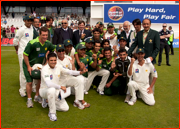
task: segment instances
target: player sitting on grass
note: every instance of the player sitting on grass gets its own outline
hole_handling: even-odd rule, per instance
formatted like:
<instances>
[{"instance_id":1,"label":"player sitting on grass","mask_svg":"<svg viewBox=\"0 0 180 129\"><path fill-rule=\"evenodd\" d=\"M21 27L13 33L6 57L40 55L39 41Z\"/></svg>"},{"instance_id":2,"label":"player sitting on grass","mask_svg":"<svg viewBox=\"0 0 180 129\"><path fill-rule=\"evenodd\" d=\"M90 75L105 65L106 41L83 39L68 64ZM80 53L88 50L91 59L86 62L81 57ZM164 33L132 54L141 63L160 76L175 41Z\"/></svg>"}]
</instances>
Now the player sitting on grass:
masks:
<instances>
[{"instance_id":1,"label":"player sitting on grass","mask_svg":"<svg viewBox=\"0 0 180 129\"><path fill-rule=\"evenodd\" d=\"M157 70L156 72L155 68L152 63L149 63L144 59L145 53L143 48L138 48L136 52L137 59L136 62L134 58L131 58L131 62L128 68L128 77L134 76L133 77L133 81L130 81L128 84L128 89L132 97L128 103L130 105L134 105L137 99L135 90L139 90L140 94L141 97L144 102L149 105L154 105L155 103L155 101L152 88L156 81L157 77ZM153 78L152 82L153 83L149 84L149 75L152 74Z\"/></svg>"},{"instance_id":2,"label":"player sitting on grass","mask_svg":"<svg viewBox=\"0 0 180 129\"><path fill-rule=\"evenodd\" d=\"M110 71L110 75L107 82L108 82L105 86L104 90L104 94L107 95L112 95L116 93L117 91L117 87L119 87L119 83L120 83L118 79L117 80L117 76L113 76L114 71L111 69L111 65L114 60L114 58L111 53L111 48L109 47L105 47L104 49L104 53L105 57L99 65L96 70L99 71L101 69L105 69L109 71Z\"/></svg>"},{"instance_id":3,"label":"player sitting on grass","mask_svg":"<svg viewBox=\"0 0 180 129\"><path fill-rule=\"evenodd\" d=\"M101 79L98 89L97 87L97 91L100 95L104 95L104 88L108 79L110 72L108 70L102 69L98 71L90 66L88 68L89 73L88 71L88 81L86 89L87 92L89 90L91 85L93 81L96 76L102 76L102 81ZM97 59L92 60L95 61L97 60L99 62L101 55L102 55L100 51L99 52L101 45L100 41L95 41L95 45L93 49L94 50L91 50L88 52L85 53L90 57L91 60L93 57L93 55L97 55Z\"/></svg>"}]
</instances>

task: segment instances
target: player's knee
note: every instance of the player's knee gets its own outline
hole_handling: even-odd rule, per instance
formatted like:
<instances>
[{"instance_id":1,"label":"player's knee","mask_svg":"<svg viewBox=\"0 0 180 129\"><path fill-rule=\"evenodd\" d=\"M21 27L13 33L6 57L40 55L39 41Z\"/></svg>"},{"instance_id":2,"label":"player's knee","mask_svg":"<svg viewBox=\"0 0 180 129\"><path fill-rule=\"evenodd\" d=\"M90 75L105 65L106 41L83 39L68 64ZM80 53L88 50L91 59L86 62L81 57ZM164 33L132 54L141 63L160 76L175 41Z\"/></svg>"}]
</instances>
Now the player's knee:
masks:
<instances>
[{"instance_id":1,"label":"player's knee","mask_svg":"<svg viewBox=\"0 0 180 129\"><path fill-rule=\"evenodd\" d=\"M152 100L145 103L150 106L156 105L155 104L155 100Z\"/></svg>"},{"instance_id":2,"label":"player's knee","mask_svg":"<svg viewBox=\"0 0 180 129\"><path fill-rule=\"evenodd\" d=\"M62 111L65 112L69 110L69 106L68 105L60 108L57 108L58 111Z\"/></svg>"},{"instance_id":3,"label":"player's knee","mask_svg":"<svg viewBox=\"0 0 180 129\"><path fill-rule=\"evenodd\" d=\"M126 85L130 88L134 87L133 86L133 82L131 81Z\"/></svg>"},{"instance_id":4,"label":"player's knee","mask_svg":"<svg viewBox=\"0 0 180 129\"><path fill-rule=\"evenodd\" d=\"M27 82L28 87L29 86L32 86L32 82Z\"/></svg>"},{"instance_id":5,"label":"player's knee","mask_svg":"<svg viewBox=\"0 0 180 129\"><path fill-rule=\"evenodd\" d=\"M56 89L54 88L49 88L47 92L47 95L50 96L55 95Z\"/></svg>"}]
</instances>

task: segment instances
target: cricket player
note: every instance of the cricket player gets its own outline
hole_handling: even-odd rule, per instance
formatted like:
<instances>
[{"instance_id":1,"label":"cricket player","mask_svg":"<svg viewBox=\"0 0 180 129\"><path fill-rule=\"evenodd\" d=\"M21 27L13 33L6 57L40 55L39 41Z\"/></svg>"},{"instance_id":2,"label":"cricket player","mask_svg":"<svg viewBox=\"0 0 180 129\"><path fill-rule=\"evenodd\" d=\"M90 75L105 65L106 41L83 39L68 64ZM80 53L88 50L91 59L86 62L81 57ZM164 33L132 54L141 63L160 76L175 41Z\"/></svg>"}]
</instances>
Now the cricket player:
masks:
<instances>
[{"instance_id":1,"label":"cricket player","mask_svg":"<svg viewBox=\"0 0 180 129\"><path fill-rule=\"evenodd\" d=\"M35 64L42 64L46 54L48 51L52 51L52 53L55 49L55 46L47 40L48 36L48 29L46 27L42 27L39 31L39 37L36 38L36 39L29 41L29 42L25 48L23 55L24 57L23 64L23 68L24 74L26 78L26 88L28 100L27 101L27 106L28 108L33 107L32 99L31 96L32 90L32 86L33 78L31 76L32 66ZM40 80L39 80L36 86L36 94L33 101L41 103L41 97L39 95Z\"/></svg>"},{"instance_id":2,"label":"cricket player","mask_svg":"<svg viewBox=\"0 0 180 129\"><path fill-rule=\"evenodd\" d=\"M108 78L110 74L110 72L108 70L102 69L98 71L90 66L88 68L89 73L88 71L88 82L86 87L86 91L88 91L90 88L93 81L96 76L102 76L102 79L97 89L97 91L100 95L104 95L104 88L108 79ZM103 56L99 50L100 50L101 45L100 41L95 41L94 49L89 51L90 52L86 52L87 55L91 57L90 58L91 60L93 55L97 55L97 59L92 60L94 61L98 61L99 63L100 58L103 57Z\"/></svg>"},{"instance_id":3,"label":"cricket player","mask_svg":"<svg viewBox=\"0 0 180 129\"><path fill-rule=\"evenodd\" d=\"M92 60L92 58L91 60L89 56L85 54L86 48L87 47L83 44L79 44L77 48L78 57L81 63L82 63L86 66L84 67L88 69L90 65L92 68L96 68L97 64L97 60L95 59L97 59L97 55L96 54L92 55L92 57L95 61ZM87 72L83 74L83 79L81 80L84 80L84 93L87 94L89 93L86 91L87 82L88 78L88 72ZM81 66L80 68L76 60L75 61L75 66L78 71L81 71L82 70Z\"/></svg>"},{"instance_id":4,"label":"cricket player","mask_svg":"<svg viewBox=\"0 0 180 129\"><path fill-rule=\"evenodd\" d=\"M130 81L128 84L128 89L132 97L128 103L130 105L134 105L137 99L135 90L139 90L140 94L141 97L144 102L149 105L154 105L155 103L155 101L153 91L152 89L156 81L157 77L157 72L155 68L152 63L148 63L147 60L144 59L145 53L144 49L142 48L138 48L136 52L137 54L137 58L136 62L134 58L131 58L131 62L128 68L128 77L134 76L133 77L133 81ZM150 85L149 82L149 77L151 73L153 77L152 83Z\"/></svg>"},{"instance_id":5,"label":"cricket player","mask_svg":"<svg viewBox=\"0 0 180 129\"><path fill-rule=\"evenodd\" d=\"M57 63L57 55L54 53L52 52L48 54L47 59L48 63L42 68L41 79L41 86L39 91L41 96L46 99L48 100L49 110L48 116L49 116L51 121L57 121L56 110L61 111L68 111L69 109L69 107L65 99L61 99L60 96L60 89L62 89L65 93L66 91L66 86L73 85L74 85L76 90L78 90L78 92L82 92L82 94L79 93L76 97L76 99L73 105L79 108L84 109L84 105L82 105L83 97L83 92L82 85L80 84L81 82L74 77L68 78L71 79L67 81L65 85L64 85L59 81L59 77L63 76L63 74L76 75L80 75L87 71L75 71L63 68L61 65L56 65Z\"/></svg>"},{"instance_id":6,"label":"cricket player","mask_svg":"<svg viewBox=\"0 0 180 129\"><path fill-rule=\"evenodd\" d=\"M34 18L32 16L28 15L24 16L24 24L17 32L13 41L13 45L14 45L16 52L17 55L18 53L18 57L20 69L19 79L20 83L20 87L19 92L21 96L21 97L25 97L26 95L26 82L23 70L22 61L23 63L23 53L26 46L29 41L33 39L33 29L32 25L33 21Z\"/></svg>"}]
</instances>

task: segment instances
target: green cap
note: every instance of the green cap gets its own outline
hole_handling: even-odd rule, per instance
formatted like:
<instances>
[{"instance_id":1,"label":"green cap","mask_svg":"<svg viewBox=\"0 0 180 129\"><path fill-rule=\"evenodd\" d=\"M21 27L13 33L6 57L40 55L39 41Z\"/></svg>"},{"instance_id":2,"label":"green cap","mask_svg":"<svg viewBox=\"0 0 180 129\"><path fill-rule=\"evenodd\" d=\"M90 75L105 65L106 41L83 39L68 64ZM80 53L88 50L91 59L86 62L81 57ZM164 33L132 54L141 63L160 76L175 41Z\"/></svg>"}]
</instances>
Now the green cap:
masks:
<instances>
[{"instance_id":1,"label":"green cap","mask_svg":"<svg viewBox=\"0 0 180 129\"><path fill-rule=\"evenodd\" d=\"M104 24L100 21L95 24L103 25Z\"/></svg>"},{"instance_id":2,"label":"green cap","mask_svg":"<svg viewBox=\"0 0 180 129\"><path fill-rule=\"evenodd\" d=\"M36 69L31 71L31 75L33 79L40 79L41 77L41 71Z\"/></svg>"},{"instance_id":3,"label":"green cap","mask_svg":"<svg viewBox=\"0 0 180 129\"><path fill-rule=\"evenodd\" d=\"M121 37L120 36L119 41L121 40L125 40L126 42L126 38L125 37Z\"/></svg>"},{"instance_id":4,"label":"green cap","mask_svg":"<svg viewBox=\"0 0 180 129\"><path fill-rule=\"evenodd\" d=\"M77 49L85 49L87 47L83 44L79 44Z\"/></svg>"},{"instance_id":5,"label":"green cap","mask_svg":"<svg viewBox=\"0 0 180 129\"><path fill-rule=\"evenodd\" d=\"M34 20L34 17L30 15L25 15L27 16L23 16L23 20Z\"/></svg>"},{"instance_id":6,"label":"green cap","mask_svg":"<svg viewBox=\"0 0 180 129\"><path fill-rule=\"evenodd\" d=\"M56 47L56 51L60 50L61 49L65 50L64 45L62 44L57 44Z\"/></svg>"},{"instance_id":7,"label":"green cap","mask_svg":"<svg viewBox=\"0 0 180 129\"><path fill-rule=\"evenodd\" d=\"M107 27L114 27L114 24L113 23L109 23L108 22Z\"/></svg>"},{"instance_id":8,"label":"green cap","mask_svg":"<svg viewBox=\"0 0 180 129\"><path fill-rule=\"evenodd\" d=\"M84 41L87 43L93 42L95 41L91 38L88 38Z\"/></svg>"},{"instance_id":9,"label":"green cap","mask_svg":"<svg viewBox=\"0 0 180 129\"><path fill-rule=\"evenodd\" d=\"M65 39L67 40L64 40L63 44L65 45L63 46L73 45L72 41L69 39Z\"/></svg>"},{"instance_id":10,"label":"green cap","mask_svg":"<svg viewBox=\"0 0 180 129\"><path fill-rule=\"evenodd\" d=\"M143 48L138 48L136 52L137 53L141 52L144 53L145 53Z\"/></svg>"}]
</instances>

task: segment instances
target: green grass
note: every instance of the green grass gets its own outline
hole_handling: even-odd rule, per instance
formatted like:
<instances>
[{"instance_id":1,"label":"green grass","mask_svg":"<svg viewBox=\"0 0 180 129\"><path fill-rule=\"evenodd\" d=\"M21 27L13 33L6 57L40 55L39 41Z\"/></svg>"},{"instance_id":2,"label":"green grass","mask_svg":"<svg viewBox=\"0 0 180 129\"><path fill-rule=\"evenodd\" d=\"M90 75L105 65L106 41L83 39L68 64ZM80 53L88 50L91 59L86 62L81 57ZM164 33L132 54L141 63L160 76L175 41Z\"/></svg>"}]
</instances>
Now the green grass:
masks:
<instances>
[{"instance_id":1,"label":"green grass","mask_svg":"<svg viewBox=\"0 0 180 129\"><path fill-rule=\"evenodd\" d=\"M116 95L112 96L100 96L97 92L91 88L88 95L85 95L85 100L91 104L91 107L84 110L80 110L72 105L73 104L74 96L70 96L66 100L70 108L68 112L57 112L58 121L54 122L50 121L48 116L48 108L43 109L39 103L34 103L34 108L30 108L30 109L26 107L26 97L24 98L20 97L19 92L19 68L18 59L13 47L1 47L1 113L1 127L4 128L178 128L179 126L179 49L175 48L175 55L170 55L170 67L165 65L165 54L163 54L163 61L161 66L155 65L156 69L158 73L158 77L157 81L155 85L155 96L156 104L153 106L149 106L144 103L141 99L138 99L134 106L130 106L123 102L125 97L125 96ZM33 92L33 97L35 95Z\"/></svg>"}]
</instances>

